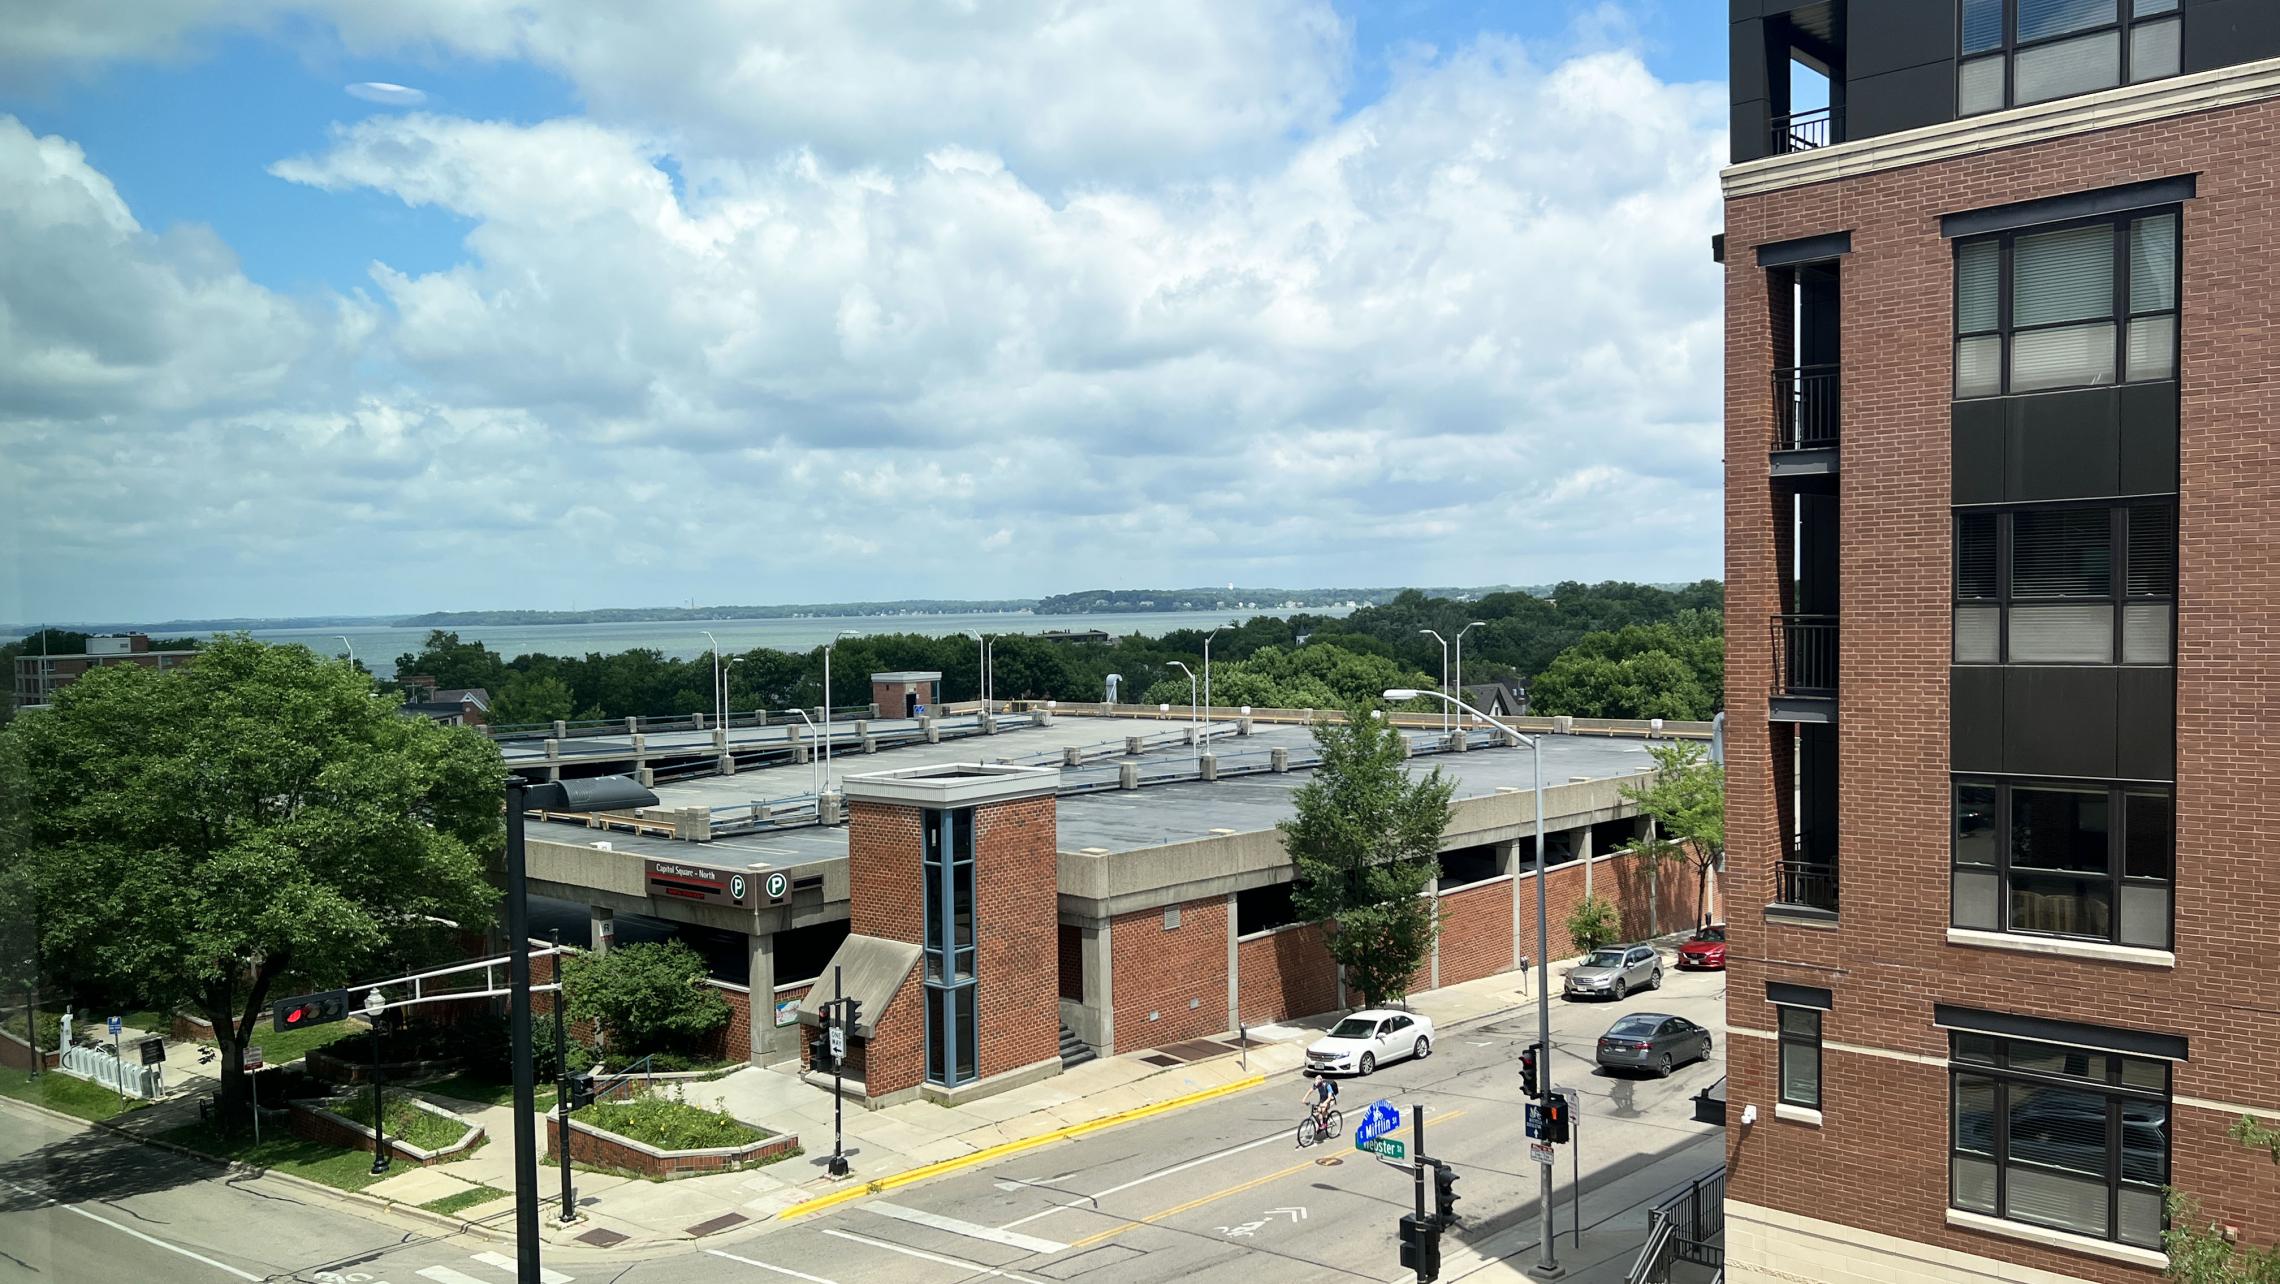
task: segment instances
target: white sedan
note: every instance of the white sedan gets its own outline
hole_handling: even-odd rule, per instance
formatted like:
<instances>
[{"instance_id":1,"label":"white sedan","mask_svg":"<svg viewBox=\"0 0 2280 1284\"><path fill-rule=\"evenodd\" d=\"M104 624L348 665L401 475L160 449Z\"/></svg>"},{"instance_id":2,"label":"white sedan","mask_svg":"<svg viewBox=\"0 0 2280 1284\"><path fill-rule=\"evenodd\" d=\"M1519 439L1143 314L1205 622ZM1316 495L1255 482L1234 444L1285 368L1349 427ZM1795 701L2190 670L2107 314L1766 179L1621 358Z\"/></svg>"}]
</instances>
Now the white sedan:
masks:
<instances>
[{"instance_id":1,"label":"white sedan","mask_svg":"<svg viewBox=\"0 0 2280 1284\"><path fill-rule=\"evenodd\" d=\"M1429 1017L1391 1009L1372 1009L1353 1013L1338 1022L1325 1036L1308 1047L1306 1068L1309 1072L1370 1074L1378 1065L1405 1056L1421 1059L1430 1055L1434 1029Z\"/></svg>"}]
</instances>

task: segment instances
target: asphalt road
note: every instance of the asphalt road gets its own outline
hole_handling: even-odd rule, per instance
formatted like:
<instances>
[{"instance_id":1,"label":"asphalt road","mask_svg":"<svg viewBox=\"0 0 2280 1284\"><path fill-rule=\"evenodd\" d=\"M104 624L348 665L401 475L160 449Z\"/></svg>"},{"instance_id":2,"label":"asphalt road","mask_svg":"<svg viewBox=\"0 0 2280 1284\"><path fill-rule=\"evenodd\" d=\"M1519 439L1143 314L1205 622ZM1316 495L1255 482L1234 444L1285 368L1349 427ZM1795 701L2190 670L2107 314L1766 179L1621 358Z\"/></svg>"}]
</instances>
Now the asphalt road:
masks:
<instances>
[{"instance_id":1,"label":"asphalt road","mask_svg":"<svg viewBox=\"0 0 2280 1284\"><path fill-rule=\"evenodd\" d=\"M1119 1282L1401 1280L1395 1231L1414 1194L1408 1173L1352 1149L1350 1138L1302 1151L1294 1140L1304 1084L1288 1075L1243 1093L782 1223L649 1257L549 1254L550 1284L730 1284L791 1279L826 1284L887 1280L934 1284L971 1280ZM224 1181L211 1166L5 1112L0 1124L0 1283L291 1280L314 1284L507 1284L510 1249L469 1239L443 1239L329 1206L268 1181ZM1558 1155L1560 1253L1568 1266L1612 1268L1637 1248L1647 1202L1719 1163L1719 1131L1693 1122L1689 1098L1723 1073L1723 974L1672 974L1663 991L1632 996L1621 1004L1554 1004L1555 1082L1582 1088L1583 1250L1569 1246L1571 1150ZM1516 1065L1519 1048L1535 1039L1530 1006L1469 1030L1444 1032L1433 1056L1344 1084L1348 1131L1372 1098L1426 1109L1426 1150L1458 1168L1461 1227L1443 1243L1452 1260L1465 1244L1521 1266L1535 1261L1537 1166L1529 1159ZM1718 1057L1662 1080L1611 1076L1589 1065L1593 1041L1617 1015L1641 1010L1682 1014L1718 1032ZM1500 1273L1471 1260L1442 1278Z\"/></svg>"}]
</instances>

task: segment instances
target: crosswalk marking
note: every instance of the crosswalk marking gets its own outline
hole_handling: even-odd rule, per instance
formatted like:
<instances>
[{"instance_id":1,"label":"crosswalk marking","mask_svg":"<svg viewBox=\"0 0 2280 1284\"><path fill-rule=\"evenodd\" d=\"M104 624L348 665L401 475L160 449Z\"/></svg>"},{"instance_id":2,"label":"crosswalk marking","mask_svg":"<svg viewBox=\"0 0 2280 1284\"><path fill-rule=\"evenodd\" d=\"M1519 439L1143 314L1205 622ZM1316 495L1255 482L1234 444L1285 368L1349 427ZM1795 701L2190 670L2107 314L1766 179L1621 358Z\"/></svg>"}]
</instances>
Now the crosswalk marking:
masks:
<instances>
[{"instance_id":1,"label":"crosswalk marking","mask_svg":"<svg viewBox=\"0 0 2280 1284\"><path fill-rule=\"evenodd\" d=\"M439 1265L420 1269L415 1273L420 1277L431 1281L435 1284L484 1284L481 1280L449 1267Z\"/></svg>"},{"instance_id":2,"label":"crosswalk marking","mask_svg":"<svg viewBox=\"0 0 2280 1284\"><path fill-rule=\"evenodd\" d=\"M514 1275L518 1270L518 1262L514 1259L496 1251L486 1251L472 1255L474 1260ZM542 1266L539 1271L542 1284L573 1284L573 1276Z\"/></svg>"},{"instance_id":3,"label":"crosswalk marking","mask_svg":"<svg viewBox=\"0 0 2280 1284\"><path fill-rule=\"evenodd\" d=\"M790 1268L780 1266L740 1256L717 1249L707 1249L706 1252L717 1257L809 1282L809 1284L835 1284L835 1282Z\"/></svg>"},{"instance_id":4,"label":"crosswalk marking","mask_svg":"<svg viewBox=\"0 0 2280 1284\"><path fill-rule=\"evenodd\" d=\"M1003 1229L989 1227L926 1211L883 1201L876 1201L864 1206L872 1213L950 1233L995 1243L1037 1254L1049 1254L1063 1251L1067 1244Z\"/></svg>"}]
</instances>

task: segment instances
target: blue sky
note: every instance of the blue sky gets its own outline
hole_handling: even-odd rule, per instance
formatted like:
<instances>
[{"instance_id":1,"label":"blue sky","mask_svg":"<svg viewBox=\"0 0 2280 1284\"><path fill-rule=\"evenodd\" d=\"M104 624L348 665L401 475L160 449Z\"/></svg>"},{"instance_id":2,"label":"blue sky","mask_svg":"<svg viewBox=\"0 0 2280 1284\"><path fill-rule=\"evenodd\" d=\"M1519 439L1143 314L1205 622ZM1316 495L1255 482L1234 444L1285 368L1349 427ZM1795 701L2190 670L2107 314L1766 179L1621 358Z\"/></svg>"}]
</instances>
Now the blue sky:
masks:
<instances>
[{"instance_id":1,"label":"blue sky","mask_svg":"<svg viewBox=\"0 0 2280 1284\"><path fill-rule=\"evenodd\" d=\"M1716 574L1716 280L1709 266L1724 63L1722 7L1690 1L1435 3L1124 6L960 22L936 7L872 0L838 21L759 0L714 0L630 31L599 5L413 4L376 11L339 0L187 0L174 25L111 26L75 7L41 13L0 58L0 165L19 167L18 267L0 273L20 359L0 372L0 425L21 479L14 544L51 550L0 576L0 618L115 618L544 604L507 565L532 543L576 546L608 566L585 602L1021 594L1170 582L1473 582ZM717 487L812 497L821 534L766 503L694 520L675 497ZM1610 210L1633 227L1619 274L1571 276L1609 248ZM361 81L416 88L416 107L352 98ZM1539 289L1581 308L1563 325L1530 300ZM1600 458L1615 414L1633 450ZM1650 497L1659 517L1611 521ZM1486 469L1503 493L1466 493Z\"/></svg>"}]
</instances>

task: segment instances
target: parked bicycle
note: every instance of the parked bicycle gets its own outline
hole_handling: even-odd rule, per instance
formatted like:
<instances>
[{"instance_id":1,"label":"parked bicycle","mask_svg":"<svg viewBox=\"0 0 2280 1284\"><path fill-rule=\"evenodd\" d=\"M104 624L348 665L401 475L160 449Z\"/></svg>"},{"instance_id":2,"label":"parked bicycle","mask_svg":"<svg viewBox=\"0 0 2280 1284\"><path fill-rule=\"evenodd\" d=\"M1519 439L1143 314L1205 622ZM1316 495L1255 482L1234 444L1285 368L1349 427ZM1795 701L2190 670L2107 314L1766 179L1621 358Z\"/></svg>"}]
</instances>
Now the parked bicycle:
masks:
<instances>
[{"instance_id":1,"label":"parked bicycle","mask_svg":"<svg viewBox=\"0 0 2280 1284\"><path fill-rule=\"evenodd\" d=\"M1319 1114L1311 1111L1301 1120L1297 1130L1297 1144L1302 1148L1310 1146L1316 1142L1333 1139L1341 1134L1343 1123L1342 1112L1333 1106Z\"/></svg>"}]
</instances>

